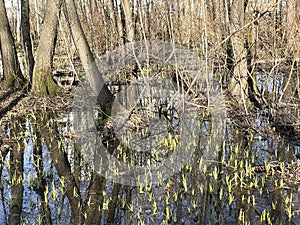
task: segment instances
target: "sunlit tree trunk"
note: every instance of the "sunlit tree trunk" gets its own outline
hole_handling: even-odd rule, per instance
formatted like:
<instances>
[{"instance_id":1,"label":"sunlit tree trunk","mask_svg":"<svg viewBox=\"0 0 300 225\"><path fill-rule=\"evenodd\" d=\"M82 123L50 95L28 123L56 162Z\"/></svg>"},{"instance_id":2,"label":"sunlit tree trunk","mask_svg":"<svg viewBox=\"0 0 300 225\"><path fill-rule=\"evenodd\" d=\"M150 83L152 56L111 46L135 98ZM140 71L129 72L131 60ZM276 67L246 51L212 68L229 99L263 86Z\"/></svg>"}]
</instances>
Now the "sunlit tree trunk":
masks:
<instances>
[{"instance_id":1,"label":"sunlit tree trunk","mask_svg":"<svg viewBox=\"0 0 300 225\"><path fill-rule=\"evenodd\" d=\"M30 29L29 10L29 0L21 0L21 26L23 45L25 55L26 63L26 72L29 79L30 85L32 82L32 77L34 65L34 59L32 47L32 44L30 36Z\"/></svg>"},{"instance_id":2,"label":"sunlit tree trunk","mask_svg":"<svg viewBox=\"0 0 300 225\"><path fill-rule=\"evenodd\" d=\"M13 36L10 27L8 20L4 3L4 0L0 0L0 36L1 52L1 56L3 68L3 77L5 81L5 86L9 88L18 88L23 87L26 81L21 71L17 55L17 53Z\"/></svg>"},{"instance_id":3,"label":"sunlit tree trunk","mask_svg":"<svg viewBox=\"0 0 300 225\"><path fill-rule=\"evenodd\" d=\"M120 44L121 43L121 39L123 36L123 31L120 14L119 11L119 7L116 5L117 3L116 1L112 0L108 0L106 4L107 4L108 13L109 21L107 24L109 27L110 32L114 35L113 39L115 42ZM116 4L115 3L116 2Z\"/></svg>"},{"instance_id":4,"label":"sunlit tree trunk","mask_svg":"<svg viewBox=\"0 0 300 225\"><path fill-rule=\"evenodd\" d=\"M120 22L118 19L116 10L113 4L113 0L108 0L107 3L109 20L110 20L108 24L111 26L111 33L116 34L117 36L117 41L121 35L122 37L122 29L120 33L120 31L117 23Z\"/></svg>"},{"instance_id":5,"label":"sunlit tree trunk","mask_svg":"<svg viewBox=\"0 0 300 225\"><path fill-rule=\"evenodd\" d=\"M230 82L230 90L233 95L238 97L244 99L244 95L247 94L247 51L245 48L245 39L247 36L246 30L243 26L245 25L245 2L238 0L233 0L230 6L229 17L230 33L234 35L230 38L232 46L234 66L233 71L233 76Z\"/></svg>"},{"instance_id":6,"label":"sunlit tree trunk","mask_svg":"<svg viewBox=\"0 0 300 225\"><path fill-rule=\"evenodd\" d=\"M191 10L191 0L181 0L178 2L179 14L179 28L178 26L179 31L178 32L180 37L180 43L184 45L188 45L190 43L191 25L192 25L191 16L192 11ZM205 6L206 8L206 3Z\"/></svg>"},{"instance_id":7,"label":"sunlit tree trunk","mask_svg":"<svg viewBox=\"0 0 300 225\"><path fill-rule=\"evenodd\" d=\"M119 36L119 43L121 43L121 40L123 36L123 31L122 24L121 20L120 7L119 7L117 2L113 0L108 0L112 3L113 9L115 20L116 25L115 26L117 27Z\"/></svg>"},{"instance_id":8,"label":"sunlit tree trunk","mask_svg":"<svg viewBox=\"0 0 300 225\"><path fill-rule=\"evenodd\" d=\"M101 74L98 69L97 64L96 66L95 60L88 43L77 14L76 7L73 0L66 0L67 11L69 20L69 24L76 48L78 49L79 55L88 80L93 90L98 96L98 100L101 107L103 111L110 114L111 104L114 98L104 81Z\"/></svg>"},{"instance_id":9,"label":"sunlit tree trunk","mask_svg":"<svg viewBox=\"0 0 300 225\"><path fill-rule=\"evenodd\" d=\"M165 36L167 37L162 36L162 38L172 41L175 41L175 31L173 18L174 16L172 12L174 5L167 1L165 1L164 4L164 10L160 10L157 12L162 13L164 12L167 13L166 18L166 22L162 20L162 22L158 17L158 20L156 22L156 28L159 27L164 27L165 23L167 23L167 30ZM160 33L162 32L159 28L158 30L157 28L156 33Z\"/></svg>"},{"instance_id":10,"label":"sunlit tree trunk","mask_svg":"<svg viewBox=\"0 0 300 225\"><path fill-rule=\"evenodd\" d=\"M21 43L22 28L21 25L22 27L21 14L21 6L19 0L17 0L16 9L17 10L16 17L16 43L19 44Z\"/></svg>"},{"instance_id":11,"label":"sunlit tree trunk","mask_svg":"<svg viewBox=\"0 0 300 225\"><path fill-rule=\"evenodd\" d=\"M146 0L146 9L145 13L146 13L145 19L146 17L145 25L145 29L147 33L147 36L150 40L152 35L152 30L151 13L154 13L150 11L153 9L152 8L153 5L152 0Z\"/></svg>"},{"instance_id":12,"label":"sunlit tree trunk","mask_svg":"<svg viewBox=\"0 0 300 225\"><path fill-rule=\"evenodd\" d=\"M300 44L299 43L299 37L300 31L299 33L300 27L299 23L300 21L300 4L299 0L290 0L288 1L287 2L287 10L286 8L287 13L286 24L285 28L286 32L287 42L286 52L285 55L289 55L289 50L293 53L299 51Z\"/></svg>"},{"instance_id":13,"label":"sunlit tree trunk","mask_svg":"<svg viewBox=\"0 0 300 225\"><path fill-rule=\"evenodd\" d=\"M34 29L35 29L36 35L35 39L36 38L39 38L40 36L40 10L39 6L40 8L40 2L39 4L38 0L34 0L34 4L35 18L35 25L36 25Z\"/></svg>"},{"instance_id":14,"label":"sunlit tree trunk","mask_svg":"<svg viewBox=\"0 0 300 225\"><path fill-rule=\"evenodd\" d=\"M34 70L33 75L32 94L33 92L35 95L44 96L56 94L58 86L54 83L52 76L53 58L56 41L57 36L58 18L61 4L61 0L55 0L51 1L47 1L44 22L42 26L41 35L39 42L38 48L36 53Z\"/></svg>"},{"instance_id":15,"label":"sunlit tree trunk","mask_svg":"<svg viewBox=\"0 0 300 225\"><path fill-rule=\"evenodd\" d=\"M124 14L124 19L126 34L127 41L130 42L134 41L134 25L132 15L132 6L129 0L121 0L122 10L123 8Z\"/></svg>"}]
</instances>

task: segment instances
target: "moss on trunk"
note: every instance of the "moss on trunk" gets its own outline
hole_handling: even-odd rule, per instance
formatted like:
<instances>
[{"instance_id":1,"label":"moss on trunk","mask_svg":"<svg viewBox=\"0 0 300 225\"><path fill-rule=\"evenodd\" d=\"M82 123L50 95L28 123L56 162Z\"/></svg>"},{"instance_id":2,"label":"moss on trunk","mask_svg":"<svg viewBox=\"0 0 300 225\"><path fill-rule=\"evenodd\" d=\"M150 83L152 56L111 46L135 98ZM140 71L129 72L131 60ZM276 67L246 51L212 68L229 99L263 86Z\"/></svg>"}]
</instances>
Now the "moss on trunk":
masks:
<instances>
[{"instance_id":1,"label":"moss on trunk","mask_svg":"<svg viewBox=\"0 0 300 225\"><path fill-rule=\"evenodd\" d=\"M3 79L3 84L4 88L9 89L20 89L26 86L26 80L24 78L16 76L15 74L11 72L6 75L4 81Z\"/></svg>"},{"instance_id":2,"label":"moss on trunk","mask_svg":"<svg viewBox=\"0 0 300 225\"><path fill-rule=\"evenodd\" d=\"M34 84L32 89L32 93L35 95L40 96L48 96L55 95L59 90L59 88L55 83L52 77L52 74L47 70L39 69L41 70L36 70L35 73L38 73L33 77L37 78L37 80Z\"/></svg>"}]
</instances>

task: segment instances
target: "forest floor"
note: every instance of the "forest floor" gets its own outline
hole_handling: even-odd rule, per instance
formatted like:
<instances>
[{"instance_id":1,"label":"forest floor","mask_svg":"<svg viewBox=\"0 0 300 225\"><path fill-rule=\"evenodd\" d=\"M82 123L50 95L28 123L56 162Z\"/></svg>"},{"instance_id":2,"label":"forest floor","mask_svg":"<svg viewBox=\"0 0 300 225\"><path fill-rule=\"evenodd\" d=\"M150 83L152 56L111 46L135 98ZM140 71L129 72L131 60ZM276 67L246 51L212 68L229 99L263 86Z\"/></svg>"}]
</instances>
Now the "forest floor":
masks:
<instances>
[{"instance_id":1,"label":"forest floor","mask_svg":"<svg viewBox=\"0 0 300 225\"><path fill-rule=\"evenodd\" d=\"M3 120L12 119L10 118L25 116L35 111L40 111L44 110L47 112L64 110L68 109L71 104L72 95L73 89L72 91L62 92L54 96L46 97L38 97L32 96L21 90L11 91L13 90L6 91L0 90L0 121Z\"/></svg>"}]
</instances>

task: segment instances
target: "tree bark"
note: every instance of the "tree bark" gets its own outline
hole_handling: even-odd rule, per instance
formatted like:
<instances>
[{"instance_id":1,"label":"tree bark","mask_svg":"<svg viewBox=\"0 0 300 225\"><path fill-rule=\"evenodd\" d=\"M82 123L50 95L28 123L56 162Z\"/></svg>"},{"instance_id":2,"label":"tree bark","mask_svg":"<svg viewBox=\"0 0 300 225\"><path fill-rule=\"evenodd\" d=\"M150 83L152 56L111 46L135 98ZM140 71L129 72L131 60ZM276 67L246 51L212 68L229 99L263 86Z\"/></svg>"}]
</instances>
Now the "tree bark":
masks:
<instances>
[{"instance_id":1,"label":"tree bark","mask_svg":"<svg viewBox=\"0 0 300 225\"><path fill-rule=\"evenodd\" d=\"M20 66L17 55L14 38L13 38L8 19L4 3L4 0L0 0L0 36L1 52L1 56L3 68L3 75L5 82L5 86L9 88L18 88L23 87L26 81L21 71Z\"/></svg>"},{"instance_id":2,"label":"tree bark","mask_svg":"<svg viewBox=\"0 0 300 225\"><path fill-rule=\"evenodd\" d=\"M130 42L134 41L134 30L132 14L131 4L130 4L129 0L121 0L121 4L124 12L124 18L125 26L127 41Z\"/></svg>"},{"instance_id":3,"label":"tree bark","mask_svg":"<svg viewBox=\"0 0 300 225\"><path fill-rule=\"evenodd\" d=\"M298 41L297 41L299 34L299 30L299 22L300 15L299 17L300 9L300 5L299 0L291 0L287 2L287 10L286 27L285 25L286 33L287 45L284 56L285 55L289 55L291 53L296 53L300 46Z\"/></svg>"},{"instance_id":4,"label":"tree bark","mask_svg":"<svg viewBox=\"0 0 300 225\"><path fill-rule=\"evenodd\" d=\"M58 18L61 6L61 0L53 0L51 1L47 1L44 22L42 26L41 35L39 42L38 48L36 53L35 64L33 72L33 80L32 93L39 96L43 96L52 95L56 93L59 87L54 83L52 76L53 58L56 41L57 36Z\"/></svg>"},{"instance_id":5,"label":"tree bark","mask_svg":"<svg viewBox=\"0 0 300 225\"><path fill-rule=\"evenodd\" d=\"M115 26L117 31L116 33L118 34L117 40L117 43L121 43L121 37L123 36L123 32L122 28L121 19L120 19L118 7L115 6L113 0L108 0L107 3L107 5L109 12L111 23L111 24L114 28Z\"/></svg>"},{"instance_id":6,"label":"tree bark","mask_svg":"<svg viewBox=\"0 0 300 225\"><path fill-rule=\"evenodd\" d=\"M21 24L22 38L24 51L25 55L26 65L26 72L29 79L29 83L31 87L32 82L32 78L34 66L34 58L32 48L32 44L30 36L30 29L29 10L29 0L21 0Z\"/></svg>"},{"instance_id":7,"label":"tree bark","mask_svg":"<svg viewBox=\"0 0 300 225\"><path fill-rule=\"evenodd\" d=\"M74 0L66 0L67 12L66 18L67 18L74 42L79 53L82 64L87 76L87 78L92 89L98 96L98 101L102 109L106 114L110 115L111 108L111 104L114 98L114 97L107 87L97 66L93 55L91 51L85 35L82 28L76 9L75 5Z\"/></svg>"},{"instance_id":8,"label":"tree bark","mask_svg":"<svg viewBox=\"0 0 300 225\"><path fill-rule=\"evenodd\" d=\"M242 28L245 24L245 8L244 1L237 0L233 0L230 7L229 24L230 22L230 34L236 33L230 38L232 44L234 67L233 72L233 76L231 79L229 88L232 94L235 96L243 98L244 95L247 94L247 51L245 48L245 43L246 33L244 28Z\"/></svg>"},{"instance_id":9,"label":"tree bark","mask_svg":"<svg viewBox=\"0 0 300 225\"><path fill-rule=\"evenodd\" d=\"M190 37L192 19L191 21L192 16L191 13L192 13L191 8L190 1L184 0L179 0L178 3L178 7L180 11L178 17L179 15L179 19L178 24L179 25L178 29L180 43L186 46L187 45L188 46L190 42ZM205 5L206 7L206 2ZM204 16L206 15L201 15Z\"/></svg>"}]
</instances>

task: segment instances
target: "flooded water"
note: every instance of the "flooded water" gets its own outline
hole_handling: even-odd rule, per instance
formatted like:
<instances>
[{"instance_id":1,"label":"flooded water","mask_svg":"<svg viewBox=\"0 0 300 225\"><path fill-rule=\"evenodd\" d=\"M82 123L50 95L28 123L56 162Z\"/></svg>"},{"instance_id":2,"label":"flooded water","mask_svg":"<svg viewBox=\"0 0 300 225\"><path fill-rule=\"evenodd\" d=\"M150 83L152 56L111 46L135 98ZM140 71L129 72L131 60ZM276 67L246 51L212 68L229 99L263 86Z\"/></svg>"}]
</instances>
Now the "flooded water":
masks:
<instances>
[{"instance_id":1,"label":"flooded water","mask_svg":"<svg viewBox=\"0 0 300 225\"><path fill-rule=\"evenodd\" d=\"M19 219L21 224L149 224L300 224L300 176L299 163L300 147L298 138L290 139L274 131L267 114L268 109L256 111L254 115L239 118L228 115L216 124L213 123L211 115L199 110L193 120L185 120L175 106L163 111L169 119L168 124L161 114L159 106L163 106L176 93L168 92L172 94L162 101L151 102L155 121L162 126L152 125L150 134L147 127L137 131L131 127L142 127L141 122L126 129L113 127L118 135L112 136L110 126L106 130L102 127L97 134L111 156L119 161L149 169L147 175L137 174L136 180L140 181L132 185L117 171L118 176L107 176L97 170L97 165L102 169L95 152L82 150L83 144L78 142L75 128L74 112L62 113L56 116L43 114L30 116L25 120L16 121L7 127L7 137L17 141L13 143L13 150L9 151L1 165L1 179L0 224L9 224L12 220L10 213L17 207L21 207L22 215ZM176 150L178 146L182 149L191 143L193 150L189 155L178 154L181 158L185 157L189 160L180 160L173 172L166 175L158 173L154 176L153 168L162 160L167 160ZM261 89L274 90L274 84L280 91L283 81L279 79L275 82L261 78ZM149 104L146 94L139 103L144 115L149 114L149 108L142 107ZM200 126L198 131L182 137L183 129L193 130L191 126ZM118 98L132 106L124 93ZM131 139L122 140L130 130L132 134ZM247 121L248 127L242 127L239 121ZM152 136L156 136L149 142L143 140ZM216 141L217 136L223 137L221 142ZM81 116L83 121L90 117ZM137 92L136 95L140 96L142 92ZM139 147L144 150L135 150Z\"/></svg>"}]
</instances>

